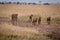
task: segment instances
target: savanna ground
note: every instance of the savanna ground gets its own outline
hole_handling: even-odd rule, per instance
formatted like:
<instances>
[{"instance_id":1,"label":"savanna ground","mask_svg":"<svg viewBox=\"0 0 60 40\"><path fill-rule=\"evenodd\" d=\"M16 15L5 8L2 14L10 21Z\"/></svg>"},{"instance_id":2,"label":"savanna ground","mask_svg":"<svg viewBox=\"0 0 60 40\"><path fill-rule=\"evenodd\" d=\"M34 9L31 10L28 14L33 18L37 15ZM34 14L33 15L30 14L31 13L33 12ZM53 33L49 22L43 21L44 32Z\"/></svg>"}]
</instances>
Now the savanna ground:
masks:
<instances>
[{"instance_id":1,"label":"savanna ground","mask_svg":"<svg viewBox=\"0 0 60 40\"><path fill-rule=\"evenodd\" d=\"M2 5L2 4L0 4L0 17L6 17L6 18L2 18L2 21L0 21L0 40L60 40L60 39L57 39L60 38L60 18L59 17L60 17L60 5L16 5L16 4L4 4ZM34 25L31 24L31 23L28 22L29 19L28 17L29 17L29 15L33 14L34 15L34 18L37 17L41 16L42 19L42 21L40 25L37 24L37 25L34 26ZM17 13L18 14L18 22L17 22L17 25L12 25L10 21L11 20L11 14ZM51 16L51 18L52 20L51 20L51 24L50 25L47 25L46 19L48 16ZM55 33L53 35L52 38L47 36L47 35L52 33L52 31L57 33L56 35L54 35ZM57 38L53 37L56 36ZM58 35L57 34L58 34ZM50 35L51 36L51 35Z\"/></svg>"}]
</instances>

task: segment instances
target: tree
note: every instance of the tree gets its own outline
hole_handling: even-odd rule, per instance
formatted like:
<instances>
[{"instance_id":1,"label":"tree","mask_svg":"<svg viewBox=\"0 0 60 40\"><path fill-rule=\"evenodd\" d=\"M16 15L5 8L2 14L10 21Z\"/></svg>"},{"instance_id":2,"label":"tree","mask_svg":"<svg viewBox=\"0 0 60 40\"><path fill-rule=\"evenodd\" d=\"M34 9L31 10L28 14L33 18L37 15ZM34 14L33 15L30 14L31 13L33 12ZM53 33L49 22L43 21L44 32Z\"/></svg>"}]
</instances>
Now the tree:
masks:
<instances>
[{"instance_id":1,"label":"tree","mask_svg":"<svg viewBox=\"0 0 60 40\"><path fill-rule=\"evenodd\" d=\"M44 5L51 5L48 3L44 3Z\"/></svg>"},{"instance_id":2,"label":"tree","mask_svg":"<svg viewBox=\"0 0 60 40\"><path fill-rule=\"evenodd\" d=\"M40 5L42 1L39 1L39 3Z\"/></svg>"},{"instance_id":3,"label":"tree","mask_svg":"<svg viewBox=\"0 0 60 40\"><path fill-rule=\"evenodd\" d=\"M11 2L8 3L11 4Z\"/></svg>"},{"instance_id":4,"label":"tree","mask_svg":"<svg viewBox=\"0 0 60 40\"><path fill-rule=\"evenodd\" d=\"M36 5L36 3L31 3L34 5Z\"/></svg>"},{"instance_id":5,"label":"tree","mask_svg":"<svg viewBox=\"0 0 60 40\"><path fill-rule=\"evenodd\" d=\"M0 4L2 3L1 1Z\"/></svg>"},{"instance_id":6,"label":"tree","mask_svg":"<svg viewBox=\"0 0 60 40\"><path fill-rule=\"evenodd\" d=\"M20 4L20 2L17 2L17 4Z\"/></svg>"},{"instance_id":7,"label":"tree","mask_svg":"<svg viewBox=\"0 0 60 40\"><path fill-rule=\"evenodd\" d=\"M4 4L4 2L1 2L1 4Z\"/></svg>"},{"instance_id":8,"label":"tree","mask_svg":"<svg viewBox=\"0 0 60 40\"><path fill-rule=\"evenodd\" d=\"M29 6L31 3L28 3Z\"/></svg>"}]
</instances>

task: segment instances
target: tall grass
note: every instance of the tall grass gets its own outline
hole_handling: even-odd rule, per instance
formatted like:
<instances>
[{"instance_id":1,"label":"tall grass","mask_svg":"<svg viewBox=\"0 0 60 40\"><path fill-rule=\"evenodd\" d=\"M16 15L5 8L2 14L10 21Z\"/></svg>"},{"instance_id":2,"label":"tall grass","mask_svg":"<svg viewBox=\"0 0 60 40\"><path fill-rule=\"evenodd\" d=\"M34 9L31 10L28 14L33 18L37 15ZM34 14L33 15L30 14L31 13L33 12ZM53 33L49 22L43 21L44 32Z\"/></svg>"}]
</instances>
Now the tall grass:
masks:
<instances>
[{"instance_id":1,"label":"tall grass","mask_svg":"<svg viewBox=\"0 0 60 40\"><path fill-rule=\"evenodd\" d=\"M25 34L21 35L1 35L0 33L0 40L51 40L51 39L47 37L42 34L33 34L35 33L31 34L27 35L28 34L24 35Z\"/></svg>"},{"instance_id":2,"label":"tall grass","mask_svg":"<svg viewBox=\"0 0 60 40\"><path fill-rule=\"evenodd\" d=\"M56 24L60 24L60 18L55 18L57 17L53 18L52 19L52 23Z\"/></svg>"}]
</instances>

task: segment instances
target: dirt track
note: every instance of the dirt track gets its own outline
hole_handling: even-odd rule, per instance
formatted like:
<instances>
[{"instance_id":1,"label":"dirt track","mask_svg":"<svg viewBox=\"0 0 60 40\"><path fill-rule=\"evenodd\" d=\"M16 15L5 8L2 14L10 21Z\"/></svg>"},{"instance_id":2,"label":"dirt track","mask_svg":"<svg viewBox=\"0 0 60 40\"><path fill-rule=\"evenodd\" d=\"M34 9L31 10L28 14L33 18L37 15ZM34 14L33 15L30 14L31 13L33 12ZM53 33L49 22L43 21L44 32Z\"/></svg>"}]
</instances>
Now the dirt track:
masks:
<instances>
[{"instance_id":1,"label":"dirt track","mask_svg":"<svg viewBox=\"0 0 60 40\"><path fill-rule=\"evenodd\" d=\"M24 21L19 21L18 20L17 25L14 26L25 27L35 29L37 29L38 32L47 33L51 32L51 31L55 30L56 27L59 31L60 29L60 25L58 24L53 24L47 25L47 23L41 23L40 25L36 24L35 27L32 23ZM4 21L0 21L1 24L6 23L10 25L11 23L12 25L11 21L5 20L6 21L2 20Z\"/></svg>"}]
</instances>

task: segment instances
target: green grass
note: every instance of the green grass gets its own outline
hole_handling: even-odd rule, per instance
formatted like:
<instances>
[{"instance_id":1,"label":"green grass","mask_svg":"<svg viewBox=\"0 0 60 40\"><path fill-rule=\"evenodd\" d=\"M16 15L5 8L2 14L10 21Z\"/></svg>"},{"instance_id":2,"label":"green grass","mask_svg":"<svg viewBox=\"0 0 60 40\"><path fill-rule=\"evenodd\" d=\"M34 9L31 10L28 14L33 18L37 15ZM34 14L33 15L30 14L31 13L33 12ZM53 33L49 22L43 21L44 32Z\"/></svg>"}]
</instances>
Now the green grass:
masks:
<instances>
[{"instance_id":1,"label":"green grass","mask_svg":"<svg viewBox=\"0 0 60 40\"><path fill-rule=\"evenodd\" d=\"M52 21L52 23L56 24L60 24L60 18L53 18Z\"/></svg>"},{"instance_id":2,"label":"green grass","mask_svg":"<svg viewBox=\"0 0 60 40\"><path fill-rule=\"evenodd\" d=\"M24 21L28 21L29 20L29 16L20 16L19 18L18 16L18 20Z\"/></svg>"},{"instance_id":3,"label":"green grass","mask_svg":"<svg viewBox=\"0 0 60 40\"><path fill-rule=\"evenodd\" d=\"M25 21L29 21L29 16L20 16L19 15L18 20ZM39 15L33 15L33 19L38 18L39 18Z\"/></svg>"}]
</instances>

